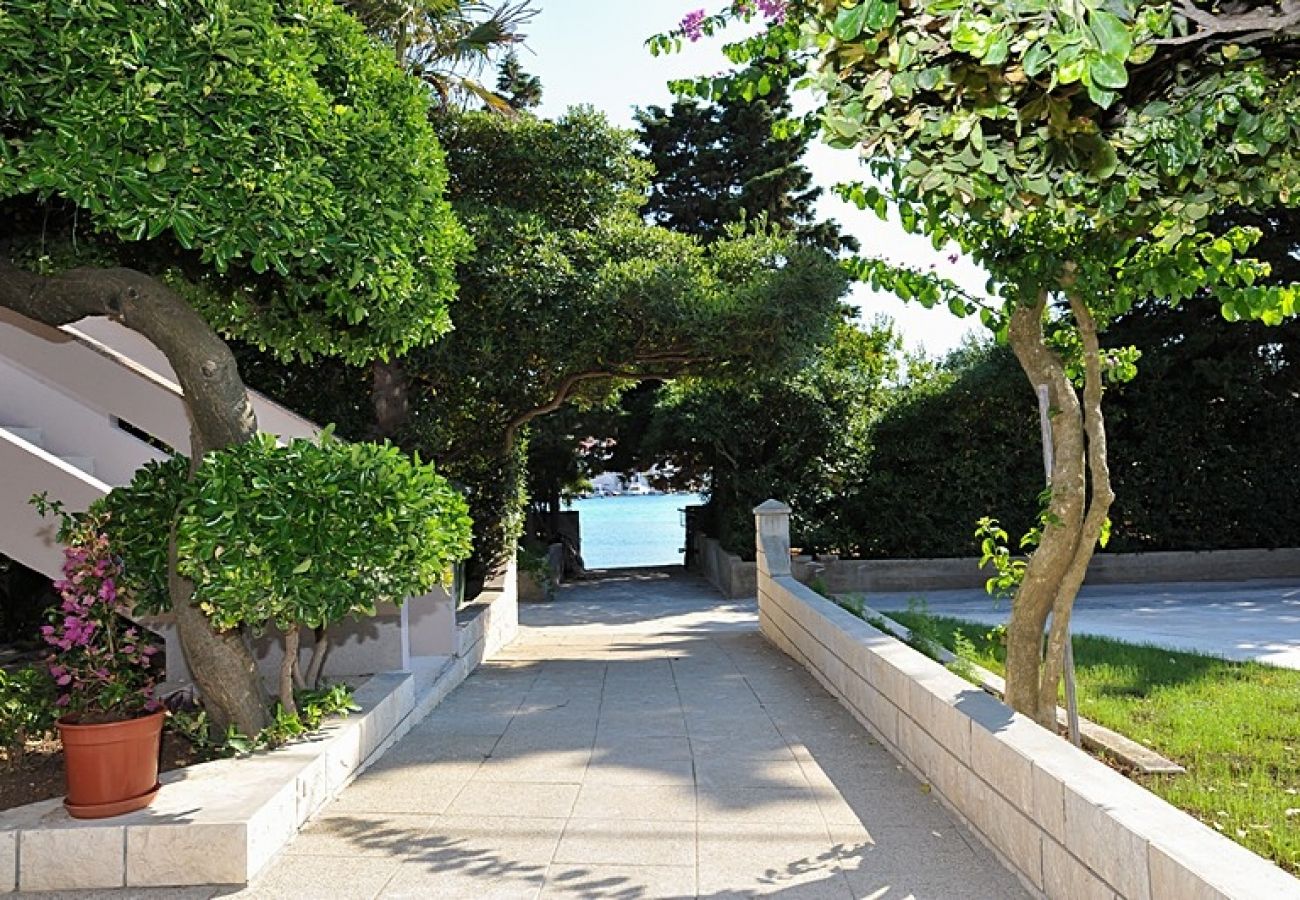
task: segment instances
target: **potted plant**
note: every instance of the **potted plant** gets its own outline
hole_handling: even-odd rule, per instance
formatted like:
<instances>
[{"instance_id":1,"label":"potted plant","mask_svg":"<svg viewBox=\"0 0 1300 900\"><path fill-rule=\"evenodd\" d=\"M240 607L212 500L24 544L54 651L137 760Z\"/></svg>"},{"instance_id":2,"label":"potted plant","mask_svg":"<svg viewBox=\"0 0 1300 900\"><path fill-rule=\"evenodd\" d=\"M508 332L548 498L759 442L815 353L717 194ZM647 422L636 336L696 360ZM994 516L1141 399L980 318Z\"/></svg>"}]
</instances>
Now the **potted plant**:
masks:
<instances>
[{"instance_id":1,"label":"potted plant","mask_svg":"<svg viewBox=\"0 0 1300 900\"><path fill-rule=\"evenodd\" d=\"M106 818L146 807L157 793L161 732L165 712L154 696L155 680L153 658L159 649L149 633L125 617L131 606L121 590L121 564L95 516L88 516L66 524L60 533L66 544L62 580L54 584L63 601L41 633L53 650L47 662L58 692L56 702L61 714L57 724L64 751L67 794L63 805L76 818Z\"/></svg>"}]
</instances>

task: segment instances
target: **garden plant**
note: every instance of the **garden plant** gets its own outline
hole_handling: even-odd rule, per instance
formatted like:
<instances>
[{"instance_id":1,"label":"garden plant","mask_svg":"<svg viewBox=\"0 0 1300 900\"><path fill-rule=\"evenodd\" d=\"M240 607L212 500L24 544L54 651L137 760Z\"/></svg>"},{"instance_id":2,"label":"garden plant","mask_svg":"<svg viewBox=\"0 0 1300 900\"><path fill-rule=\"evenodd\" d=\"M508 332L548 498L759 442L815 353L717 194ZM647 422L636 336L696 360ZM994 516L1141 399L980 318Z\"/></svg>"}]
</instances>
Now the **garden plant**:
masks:
<instances>
[{"instance_id":1,"label":"garden plant","mask_svg":"<svg viewBox=\"0 0 1300 900\"><path fill-rule=\"evenodd\" d=\"M712 16L690 16L678 33L650 40L658 52L759 14L772 16L763 32L728 48L736 61L763 61L730 77L680 84L684 92L762 94L771 83L774 58L785 61L784 74L820 92L819 124L831 145L860 151L873 181L843 187L845 197L884 216L895 208L905 228L966 251L991 274L990 296L972 296L941 277L874 259L861 260L859 276L904 298L974 314L1009 343L1032 386L1047 390L1052 450L1051 485L1039 523L1021 543L1033 550L1016 586L1008 638L1007 701L1047 726L1054 721L1072 603L1098 542L1106 539L1112 498L1102 401L1106 383L1135 375L1136 351L1102 352L1098 333L1139 300L1217 302L1225 316L1275 322L1295 313L1300 289L1266 282L1269 268L1247 255L1259 232L1249 227L1216 228L1216 215L1238 208L1261 211L1298 202L1300 186L1300 85L1292 58L1300 39L1293 10L1272 4L1220 7L1197 3L1058 4L1041 0L1005 0L992 4L950 0L870 0L860 3L733 4Z\"/></svg>"},{"instance_id":2,"label":"garden plant","mask_svg":"<svg viewBox=\"0 0 1300 900\"><path fill-rule=\"evenodd\" d=\"M0 209L9 225L0 243L0 305L52 327L102 315L142 333L165 353L180 382L192 420L191 474L210 452L246 443L257 433L254 415L225 337L238 336L289 359L337 355L359 363L396 354L447 331L455 262L469 245L442 194L447 176L440 147L428 124L426 90L372 43L356 20L328 0L78 4L17 0L0 9L0 105L7 111L0 149ZM194 584L172 564L167 587L188 661L218 728L260 733L270 717L243 628L215 621L194 594Z\"/></svg>"}]
</instances>

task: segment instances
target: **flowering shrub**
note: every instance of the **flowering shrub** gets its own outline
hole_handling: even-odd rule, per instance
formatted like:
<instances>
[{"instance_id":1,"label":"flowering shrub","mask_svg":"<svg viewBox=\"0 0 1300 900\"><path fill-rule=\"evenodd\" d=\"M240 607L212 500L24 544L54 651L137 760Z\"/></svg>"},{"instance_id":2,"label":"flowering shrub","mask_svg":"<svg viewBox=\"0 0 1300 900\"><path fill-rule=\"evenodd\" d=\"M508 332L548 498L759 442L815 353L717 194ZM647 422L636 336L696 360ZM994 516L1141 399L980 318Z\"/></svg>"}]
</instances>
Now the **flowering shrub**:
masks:
<instances>
[{"instance_id":1,"label":"flowering shrub","mask_svg":"<svg viewBox=\"0 0 1300 900\"><path fill-rule=\"evenodd\" d=\"M709 17L704 9L698 9L687 13L679 24L679 33L694 42L711 33L731 15L740 17L746 20L758 15L777 24L781 23L785 20L786 10L786 0L735 0L717 16Z\"/></svg>"},{"instance_id":2,"label":"flowering shrub","mask_svg":"<svg viewBox=\"0 0 1300 900\"><path fill-rule=\"evenodd\" d=\"M115 721L160 708L153 694L156 680L152 661L159 648L148 633L125 617L130 608L129 599L121 590L121 560L114 555L101 519L88 517L61 532L66 545L62 579L54 584L63 601L52 614L51 623L40 630L44 639L54 650L48 658L49 671L57 690L56 704L64 717L84 723Z\"/></svg>"}]
</instances>

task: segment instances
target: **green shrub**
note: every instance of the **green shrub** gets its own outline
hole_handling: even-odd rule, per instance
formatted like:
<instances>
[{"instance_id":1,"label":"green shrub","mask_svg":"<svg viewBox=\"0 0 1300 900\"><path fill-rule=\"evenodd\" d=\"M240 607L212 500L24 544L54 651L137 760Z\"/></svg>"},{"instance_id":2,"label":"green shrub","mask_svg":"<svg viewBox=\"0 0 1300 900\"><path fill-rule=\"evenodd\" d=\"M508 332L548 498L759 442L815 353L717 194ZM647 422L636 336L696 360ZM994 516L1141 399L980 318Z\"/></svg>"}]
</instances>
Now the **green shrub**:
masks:
<instances>
[{"instance_id":1,"label":"green shrub","mask_svg":"<svg viewBox=\"0 0 1300 900\"><path fill-rule=\"evenodd\" d=\"M115 489L101 503L110 516L108 531L126 560L126 576L145 611L161 612L168 604L165 580L167 523L174 518L179 573L193 581L195 599L219 628L325 626L350 614L371 615L379 601L397 602L450 580L453 565L468 555L470 524L464 499L444 478L391 445L341 443L326 434L319 443L300 439L280 447L270 435L208 455L190 480L185 478L185 460L177 459L145 466L128 487Z\"/></svg>"},{"instance_id":2,"label":"green shrub","mask_svg":"<svg viewBox=\"0 0 1300 900\"><path fill-rule=\"evenodd\" d=\"M59 713L55 703L55 686L44 666L35 665L9 671L0 670L0 749L4 750L8 761L12 764L21 761L27 740L39 738L52 731Z\"/></svg>"}]
</instances>

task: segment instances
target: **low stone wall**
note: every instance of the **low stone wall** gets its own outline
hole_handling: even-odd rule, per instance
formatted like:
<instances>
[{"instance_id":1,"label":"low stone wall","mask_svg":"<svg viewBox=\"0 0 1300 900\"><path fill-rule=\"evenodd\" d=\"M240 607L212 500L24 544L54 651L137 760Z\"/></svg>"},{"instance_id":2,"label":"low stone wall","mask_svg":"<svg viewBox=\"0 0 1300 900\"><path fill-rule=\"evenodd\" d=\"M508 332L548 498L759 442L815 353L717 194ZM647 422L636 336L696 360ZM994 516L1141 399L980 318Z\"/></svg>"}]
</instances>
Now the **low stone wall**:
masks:
<instances>
[{"instance_id":1,"label":"low stone wall","mask_svg":"<svg viewBox=\"0 0 1300 900\"><path fill-rule=\"evenodd\" d=\"M701 574L721 593L730 600L756 596L757 576L754 563L743 561L737 556L726 551L717 540L701 534L697 537L695 558Z\"/></svg>"},{"instance_id":2,"label":"low stone wall","mask_svg":"<svg viewBox=\"0 0 1300 900\"><path fill-rule=\"evenodd\" d=\"M209 762L163 774L163 787L152 807L103 821L70 819L58 798L9 810L0 817L0 895L14 891L49 891L243 884L251 880L315 813L425 716L484 660L497 652L518 634L518 613L513 560L507 570L461 611L454 628L455 651L444 656L408 656L409 670L375 675L355 693L361 712L334 722L311 739L246 759Z\"/></svg>"},{"instance_id":3,"label":"low stone wall","mask_svg":"<svg viewBox=\"0 0 1300 900\"><path fill-rule=\"evenodd\" d=\"M1300 579L1300 548L1183 552L1162 552L1127 554L1097 553L1088 567L1087 585L1233 581L1260 579ZM817 577L833 594L982 589L991 572L980 569L978 558L932 559L852 560L795 556L790 563L793 576L805 584ZM756 563L745 561L723 549L717 540L703 536L697 540L697 557L702 575L729 599L756 596Z\"/></svg>"},{"instance_id":4,"label":"low stone wall","mask_svg":"<svg viewBox=\"0 0 1300 900\"><path fill-rule=\"evenodd\" d=\"M457 613L459 647L457 653L459 658L468 660L472 668L484 659L488 658L514 639L518 632L518 593L516 560L512 557L506 568L486 584L481 594Z\"/></svg>"},{"instance_id":5,"label":"low stone wall","mask_svg":"<svg viewBox=\"0 0 1300 900\"><path fill-rule=\"evenodd\" d=\"M1274 865L1224 837L895 639L887 636L808 589L790 574L787 507L771 501L759 508L759 606L762 634L810 671L899 759L920 776L1036 893L1061 900L1092 898L1135 900L1198 900L1221 897L1256 900L1300 897L1300 882Z\"/></svg>"}]
</instances>

